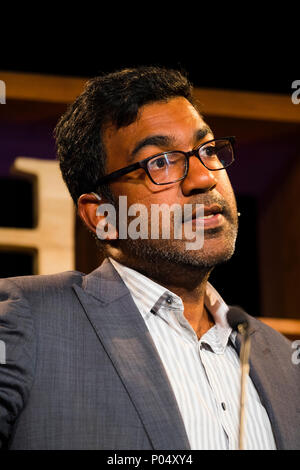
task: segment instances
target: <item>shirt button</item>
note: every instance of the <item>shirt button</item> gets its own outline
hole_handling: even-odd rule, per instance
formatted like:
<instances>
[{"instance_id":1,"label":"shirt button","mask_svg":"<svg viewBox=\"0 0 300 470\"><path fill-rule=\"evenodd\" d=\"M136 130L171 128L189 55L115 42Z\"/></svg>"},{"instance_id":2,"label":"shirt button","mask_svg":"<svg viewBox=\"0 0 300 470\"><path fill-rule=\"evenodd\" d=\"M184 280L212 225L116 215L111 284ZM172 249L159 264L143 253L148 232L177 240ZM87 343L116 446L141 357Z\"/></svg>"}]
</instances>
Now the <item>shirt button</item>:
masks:
<instances>
[{"instance_id":1,"label":"shirt button","mask_svg":"<svg viewBox=\"0 0 300 470\"><path fill-rule=\"evenodd\" d=\"M168 296L166 300L168 304L172 304L173 300L172 301L172 297L169 296L169 298Z\"/></svg>"},{"instance_id":2,"label":"shirt button","mask_svg":"<svg viewBox=\"0 0 300 470\"><path fill-rule=\"evenodd\" d=\"M222 404L221 404L224 411L226 410L226 405L223 401Z\"/></svg>"}]
</instances>

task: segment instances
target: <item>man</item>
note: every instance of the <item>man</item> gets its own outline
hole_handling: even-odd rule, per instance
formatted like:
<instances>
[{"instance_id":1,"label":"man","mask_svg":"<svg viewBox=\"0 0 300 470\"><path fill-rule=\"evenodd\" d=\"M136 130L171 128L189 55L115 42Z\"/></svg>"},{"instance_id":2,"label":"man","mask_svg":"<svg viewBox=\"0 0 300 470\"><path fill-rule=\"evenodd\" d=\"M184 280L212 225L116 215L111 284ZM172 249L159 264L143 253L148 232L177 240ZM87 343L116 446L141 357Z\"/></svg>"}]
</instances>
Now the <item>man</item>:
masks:
<instances>
[{"instance_id":1,"label":"man","mask_svg":"<svg viewBox=\"0 0 300 470\"><path fill-rule=\"evenodd\" d=\"M85 225L95 236L107 221L103 208L115 207L118 215L106 237L98 242L107 258L100 267L88 275L76 272L1 280L1 338L7 346L7 360L0 370L0 435L2 446L14 449L236 449L238 445L240 374L239 359L240 337L232 331L226 320L228 307L208 281L212 269L232 256L237 235L238 217L235 197L225 169L235 160L233 138L216 138L193 102L191 85L180 72L152 67L140 67L94 78L61 119L56 128L57 149L63 176ZM290 344L284 337L249 316L252 342L251 366L247 389L245 449L300 449L299 411L296 407L299 387L299 367L292 364ZM152 237L151 209L162 204L191 208L190 216L181 220L181 229L191 222L195 235L200 229L204 235L204 245L197 249L187 249L187 231L176 238L174 213L170 218L170 237L162 237L163 224L159 222L158 237ZM119 201L126 196L127 205L146 209L139 221L149 235L141 238L124 236L124 218ZM133 220L134 213L129 211L126 229Z\"/></svg>"}]
</instances>

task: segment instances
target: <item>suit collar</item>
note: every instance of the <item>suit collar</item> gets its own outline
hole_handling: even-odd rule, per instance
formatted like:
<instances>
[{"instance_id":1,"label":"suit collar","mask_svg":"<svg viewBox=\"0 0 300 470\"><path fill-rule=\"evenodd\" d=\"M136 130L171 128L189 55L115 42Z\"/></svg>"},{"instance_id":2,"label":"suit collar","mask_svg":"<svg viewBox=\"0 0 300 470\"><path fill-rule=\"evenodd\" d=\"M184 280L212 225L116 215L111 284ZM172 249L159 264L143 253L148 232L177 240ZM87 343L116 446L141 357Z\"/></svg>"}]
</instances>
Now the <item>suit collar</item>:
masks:
<instances>
[{"instance_id":1,"label":"suit collar","mask_svg":"<svg viewBox=\"0 0 300 470\"><path fill-rule=\"evenodd\" d=\"M82 287L86 292L102 302L106 303L115 301L128 294L129 291L119 275L107 258L106 258L101 265L89 274L84 277Z\"/></svg>"},{"instance_id":2,"label":"suit collar","mask_svg":"<svg viewBox=\"0 0 300 470\"><path fill-rule=\"evenodd\" d=\"M182 309L182 313L178 314L180 318L184 309L182 299L173 292L137 271L116 261L108 257L110 263L111 263L129 290L145 321L145 315L158 311L163 304L166 308L163 312L168 322L168 310L167 297L174 299L172 305L176 305L178 309ZM214 319L215 323L216 331L212 332L212 338L217 334L219 348L219 352L223 352L227 346L230 335L232 335L234 340L235 334L228 324L227 319L228 306L213 286L207 281L204 303L206 307ZM209 340L211 333L208 332L203 340L210 343L213 350L216 352L216 343ZM196 336L191 326L186 322L189 330L190 330L194 339Z\"/></svg>"}]
</instances>

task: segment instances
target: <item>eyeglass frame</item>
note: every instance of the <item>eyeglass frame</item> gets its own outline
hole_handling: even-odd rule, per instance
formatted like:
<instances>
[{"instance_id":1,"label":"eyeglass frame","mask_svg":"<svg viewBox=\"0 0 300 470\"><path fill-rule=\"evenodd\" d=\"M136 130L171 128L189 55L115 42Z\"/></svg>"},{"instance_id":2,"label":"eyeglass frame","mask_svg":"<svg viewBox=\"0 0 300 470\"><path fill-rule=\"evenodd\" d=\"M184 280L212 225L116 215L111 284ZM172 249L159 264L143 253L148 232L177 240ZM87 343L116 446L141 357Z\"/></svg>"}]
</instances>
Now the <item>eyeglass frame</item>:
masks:
<instances>
[{"instance_id":1,"label":"eyeglass frame","mask_svg":"<svg viewBox=\"0 0 300 470\"><path fill-rule=\"evenodd\" d=\"M157 154L151 156L115 171L98 179L96 184L98 185L107 183L111 180L123 176L140 168L144 170L149 178L154 184L159 185L166 185L175 183L181 181L185 179L188 173L189 169L189 161L190 157L195 156L197 157L204 167L210 171L219 171L228 168L235 160L235 148L236 138L232 136L214 139L213 139L204 143L192 150L188 152L177 150L173 150L165 152L161 152ZM184 155L186 159L186 168L184 176L174 181L169 182L165 183L158 183L154 181L147 166L148 162L149 161L160 156L171 154L172 153L180 153ZM199 152L201 148L208 144L214 142L221 141L224 140L228 140L230 143L232 148L233 156L232 162L226 166L221 168L213 169L208 168L203 162L200 156Z\"/></svg>"}]
</instances>

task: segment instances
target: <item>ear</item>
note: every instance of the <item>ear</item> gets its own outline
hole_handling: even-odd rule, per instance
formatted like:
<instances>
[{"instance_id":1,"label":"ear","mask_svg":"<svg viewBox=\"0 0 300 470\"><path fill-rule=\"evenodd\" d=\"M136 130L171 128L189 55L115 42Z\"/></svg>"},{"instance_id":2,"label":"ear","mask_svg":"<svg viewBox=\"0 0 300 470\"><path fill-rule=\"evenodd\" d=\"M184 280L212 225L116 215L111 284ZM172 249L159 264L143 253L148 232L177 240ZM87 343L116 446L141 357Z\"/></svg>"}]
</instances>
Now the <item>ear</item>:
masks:
<instances>
[{"instance_id":1,"label":"ear","mask_svg":"<svg viewBox=\"0 0 300 470\"><path fill-rule=\"evenodd\" d=\"M78 215L89 230L99 237L98 234L100 225L102 228L102 234L105 233L105 240L114 240L118 237L118 233L115 224L111 225L111 219L109 223L108 222L103 214L106 205L112 206L107 203L109 202L95 193L86 193L88 194L83 194L79 197L77 205L78 207ZM103 227L107 226L108 224L109 226L108 230L104 231ZM101 215L101 207L102 205L104 210Z\"/></svg>"}]
</instances>

